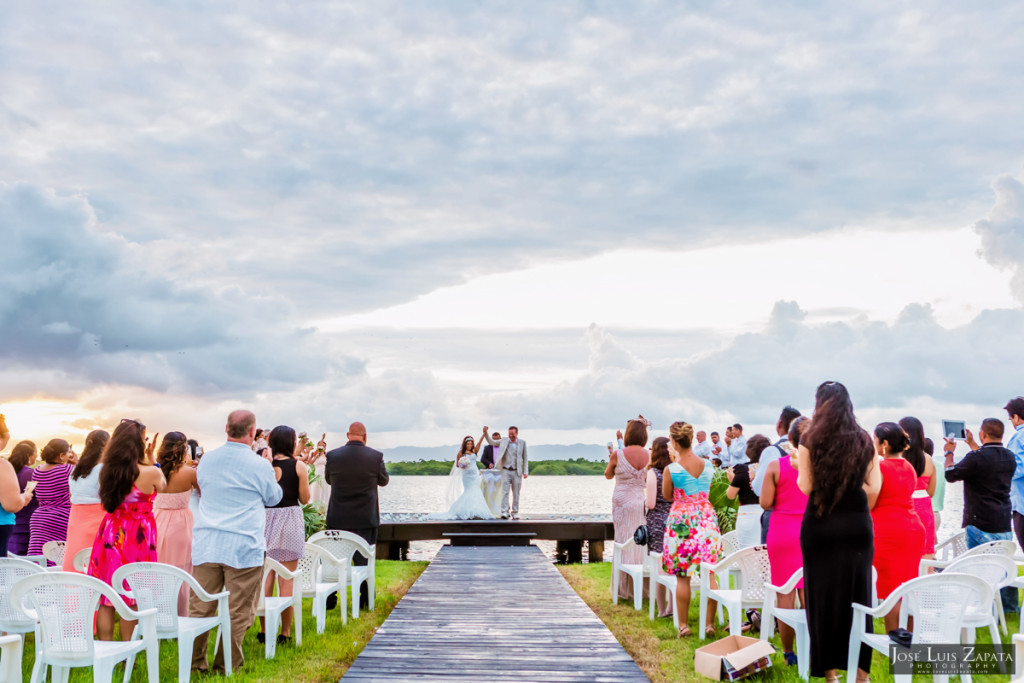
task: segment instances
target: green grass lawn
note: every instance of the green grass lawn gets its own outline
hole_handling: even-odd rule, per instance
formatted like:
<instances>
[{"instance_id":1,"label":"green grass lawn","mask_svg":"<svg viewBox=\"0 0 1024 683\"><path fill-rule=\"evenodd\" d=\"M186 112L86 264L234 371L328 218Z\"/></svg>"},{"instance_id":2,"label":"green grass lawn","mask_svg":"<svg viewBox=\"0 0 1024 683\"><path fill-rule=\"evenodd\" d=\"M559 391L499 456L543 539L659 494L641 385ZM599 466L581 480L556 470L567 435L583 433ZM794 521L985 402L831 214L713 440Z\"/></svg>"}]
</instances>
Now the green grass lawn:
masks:
<instances>
[{"instance_id":1,"label":"green grass lawn","mask_svg":"<svg viewBox=\"0 0 1024 683\"><path fill-rule=\"evenodd\" d=\"M226 678L219 676L193 676L193 680L245 683L288 681L298 683L338 681L397 603L426 567L427 562L399 562L382 560L376 562L376 608L373 612L361 611L359 619L349 618L348 625L342 626L338 609L332 610L327 619L325 633L318 636L311 613L311 600L304 600L303 646L278 645L275 658L271 660L264 659L264 646L256 641L257 626L250 629L243 640L245 671ZM177 644L173 641L161 641L160 658L160 681L177 681ZM34 637L30 633L26 640L23 664L23 680L28 680L34 660ZM144 654L137 657L131 681L143 683L147 680ZM72 669L70 683L93 681L90 668ZM123 680L123 665L119 665L114 671L114 680ZM213 657L213 637L210 641L210 661Z\"/></svg>"},{"instance_id":2,"label":"green grass lawn","mask_svg":"<svg viewBox=\"0 0 1024 683\"><path fill-rule=\"evenodd\" d=\"M611 563L560 565L560 571L570 584L612 632L628 653L654 683L685 681L710 680L694 673L693 662L695 648L713 641L709 640L699 641L696 635L683 639L678 639L670 617L649 621L646 599L642 611L633 610L632 603L622 600L613 605L610 596ZM783 659L780 642L777 635L771 640L777 651L771 669L754 677L762 680L781 681L796 683L800 681L796 667L788 667ZM887 658L876 652L872 664L871 680L879 682L892 681ZM699 594L695 591L690 610L690 627L696 634L699 615ZM1019 621L1018 615L1007 615L1009 634L1018 633ZM974 681L1008 681L1010 676L987 676L975 675ZM987 630L978 630L978 643L991 643ZM725 625L718 627L718 638L728 636L728 629ZM930 682L932 676L915 676L915 681ZM882 621L876 622L876 632L882 632ZM1003 642L1010 643L1008 635Z\"/></svg>"}]
</instances>

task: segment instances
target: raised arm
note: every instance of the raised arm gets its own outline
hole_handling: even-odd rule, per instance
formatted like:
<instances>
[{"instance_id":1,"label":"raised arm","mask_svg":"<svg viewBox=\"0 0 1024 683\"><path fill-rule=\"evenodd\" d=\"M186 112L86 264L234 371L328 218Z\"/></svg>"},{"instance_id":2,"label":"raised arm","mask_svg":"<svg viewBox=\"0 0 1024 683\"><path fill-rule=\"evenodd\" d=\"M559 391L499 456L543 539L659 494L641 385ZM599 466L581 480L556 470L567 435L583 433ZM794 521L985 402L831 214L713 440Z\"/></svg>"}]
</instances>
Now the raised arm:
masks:
<instances>
[{"instance_id":1,"label":"raised arm","mask_svg":"<svg viewBox=\"0 0 1024 683\"><path fill-rule=\"evenodd\" d=\"M301 461L296 461L296 474L298 478L299 488L299 492L298 497L300 504L304 505L308 503L311 497L311 492L309 487L308 474L308 470L306 464Z\"/></svg>"},{"instance_id":2,"label":"raised arm","mask_svg":"<svg viewBox=\"0 0 1024 683\"><path fill-rule=\"evenodd\" d=\"M618 451L614 451L609 454L609 461L604 472L605 478L609 480L614 478L615 474L615 470L617 465L617 455Z\"/></svg>"},{"instance_id":3,"label":"raised arm","mask_svg":"<svg viewBox=\"0 0 1024 683\"><path fill-rule=\"evenodd\" d=\"M272 507L280 502L283 497L283 490L277 482L273 466L264 459L263 461L255 465L256 484L264 503L264 507Z\"/></svg>"},{"instance_id":4,"label":"raised arm","mask_svg":"<svg viewBox=\"0 0 1024 683\"><path fill-rule=\"evenodd\" d=\"M482 439L487 441L487 443L494 447L498 446L500 442L494 441L490 436L487 425L483 427Z\"/></svg>"},{"instance_id":5,"label":"raised arm","mask_svg":"<svg viewBox=\"0 0 1024 683\"><path fill-rule=\"evenodd\" d=\"M31 502L33 494L29 492L21 493L19 482L12 465L5 459L0 459L0 504L6 512L16 513Z\"/></svg>"},{"instance_id":6,"label":"raised arm","mask_svg":"<svg viewBox=\"0 0 1024 683\"><path fill-rule=\"evenodd\" d=\"M809 450L801 444L798 449L798 477L797 481L798 487L804 494L810 496L813 490L813 477L811 471L809 460Z\"/></svg>"}]
</instances>

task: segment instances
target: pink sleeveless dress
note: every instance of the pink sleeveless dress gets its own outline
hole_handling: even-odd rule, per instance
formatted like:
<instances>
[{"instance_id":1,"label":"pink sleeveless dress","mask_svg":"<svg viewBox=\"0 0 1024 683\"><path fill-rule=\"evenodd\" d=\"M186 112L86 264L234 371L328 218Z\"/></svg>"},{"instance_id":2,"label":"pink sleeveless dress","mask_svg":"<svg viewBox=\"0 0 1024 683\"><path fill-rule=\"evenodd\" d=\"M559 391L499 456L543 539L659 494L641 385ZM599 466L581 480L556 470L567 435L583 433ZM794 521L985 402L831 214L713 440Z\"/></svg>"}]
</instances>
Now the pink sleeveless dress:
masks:
<instances>
[{"instance_id":1,"label":"pink sleeveless dress","mask_svg":"<svg viewBox=\"0 0 1024 683\"><path fill-rule=\"evenodd\" d=\"M797 485L797 470L792 467L789 456L779 458L780 469L767 537L767 545L773 585L780 586L786 582L796 570L804 566L800 542L801 525L809 497L801 491ZM796 588L803 588L802 578Z\"/></svg>"},{"instance_id":2,"label":"pink sleeveless dress","mask_svg":"<svg viewBox=\"0 0 1024 683\"><path fill-rule=\"evenodd\" d=\"M153 502L157 539L157 555L159 562L172 565L183 570L188 574L192 573L191 557L193 516L189 506L192 490L177 493L158 493ZM188 616L188 608L189 588L183 584L178 599L178 616Z\"/></svg>"},{"instance_id":3,"label":"pink sleeveless dress","mask_svg":"<svg viewBox=\"0 0 1024 683\"><path fill-rule=\"evenodd\" d=\"M134 562L157 562L157 534L152 502L154 494L143 494L135 485L118 508L112 513L107 513L101 523L93 544L87 574L110 584L114 572L123 565ZM104 597L100 597L101 605L110 606L110 602ZM125 599L129 606L134 608L134 601Z\"/></svg>"},{"instance_id":4,"label":"pink sleeveless dress","mask_svg":"<svg viewBox=\"0 0 1024 683\"><path fill-rule=\"evenodd\" d=\"M646 467L638 469L631 464L621 449L617 454L617 465L615 471L615 486L612 498L612 513L616 543L623 543L633 538L636 528L646 524ZM625 564L642 564L646 547L634 546L622 552L621 562ZM619 596L630 600L633 595L632 580L623 574L620 578Z\"/></svg>"},{"instance_id":5,"label":"pink sleeveless dress","mask_svg":"<svg viewBox=\"0 0 1024 683\"><path fill-rule=\"evenodd\" d=\"M935 554L935 522L931 499L927 494L927 489L929 478L926 474L917 478L913 500L914 507L925 529L924 545L922 551L922 555ZM925 492L923 494L916 492Z\"/></svg>"}]
</instances>

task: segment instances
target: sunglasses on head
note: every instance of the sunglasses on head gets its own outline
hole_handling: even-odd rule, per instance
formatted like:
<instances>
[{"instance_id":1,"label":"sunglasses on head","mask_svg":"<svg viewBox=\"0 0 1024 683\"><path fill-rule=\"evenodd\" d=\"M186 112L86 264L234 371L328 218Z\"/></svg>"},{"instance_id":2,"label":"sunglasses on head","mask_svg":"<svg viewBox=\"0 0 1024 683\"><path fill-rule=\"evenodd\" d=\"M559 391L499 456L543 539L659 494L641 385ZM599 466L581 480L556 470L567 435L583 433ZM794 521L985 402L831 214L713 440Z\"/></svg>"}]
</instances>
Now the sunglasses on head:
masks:
<instances>
[{"instance_id":1,"label":"sunglasses on head","mask_svg":"<svg viewBox=\"0 0 1024 683\"><path fill-rule=\"evenodd\" d=\"M141 430L146 430L146 426L140 421L136 419L125 418L121 420L121 423L133 423L139 426Z\"/></svg>"}]
</instances>

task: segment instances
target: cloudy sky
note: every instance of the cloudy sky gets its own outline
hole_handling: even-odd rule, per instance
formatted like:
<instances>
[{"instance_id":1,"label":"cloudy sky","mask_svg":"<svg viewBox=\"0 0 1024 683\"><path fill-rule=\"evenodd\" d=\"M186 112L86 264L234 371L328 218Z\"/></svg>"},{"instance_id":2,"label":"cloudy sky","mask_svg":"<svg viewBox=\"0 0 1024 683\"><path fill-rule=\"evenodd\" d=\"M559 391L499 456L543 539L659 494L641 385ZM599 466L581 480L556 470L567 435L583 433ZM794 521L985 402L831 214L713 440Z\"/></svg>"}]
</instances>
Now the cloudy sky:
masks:
<instances>
[{"instance_id":1,"label":"cloudy sky","mask_svg":"<svg viewBox=\"0 0 1024 683\"><path fill-rule=\"evenodd\" d=\"M252 406L265 426L284 423L340 438L350 420L365 421L377 446L452 444L481 426L517 423L533 443L605 442L609 431L641 411L661 430L677 418L714 428L736 420L764 428L787 402L808 410L816 384L830 378L848 383L865 425L914 413L936 428L942 416L978 421L1024 390L1019 357L1024 327L1024 6L1019 3L736 3L687 2L105 3L22 2L6 10L0 30L0 404L17 438L73 437L132 415L161 433L175 428L215 443L231 407Z\"/></svg>"}]
</instances>

